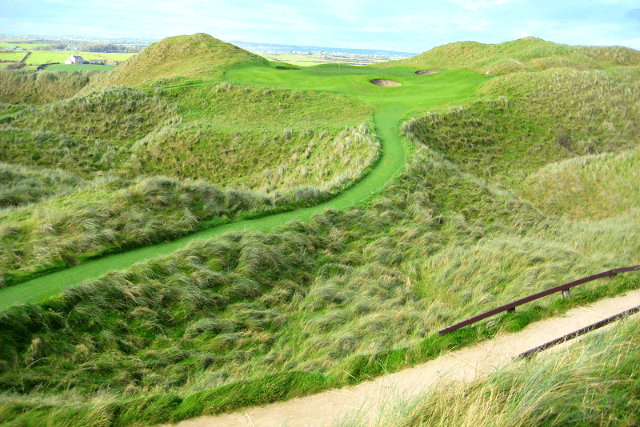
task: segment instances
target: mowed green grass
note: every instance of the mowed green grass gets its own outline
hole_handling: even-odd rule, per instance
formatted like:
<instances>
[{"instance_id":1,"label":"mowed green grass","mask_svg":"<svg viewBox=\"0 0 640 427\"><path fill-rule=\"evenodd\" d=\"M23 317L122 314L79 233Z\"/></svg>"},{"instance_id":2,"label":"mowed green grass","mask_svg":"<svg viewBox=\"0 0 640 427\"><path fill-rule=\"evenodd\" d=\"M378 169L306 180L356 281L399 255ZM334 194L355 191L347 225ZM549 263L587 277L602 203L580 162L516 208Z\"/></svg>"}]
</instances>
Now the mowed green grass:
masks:
<instances>
[{"instance_id":1,"label":"mowed green grass","mask_svg":"<svg viewBox=\"0 0 640 427\"><path fill-rule=\"evenodd\" d=\"M399 108L405 110L405 116L456 103L461 104L471 100L477 87L489 77L468 70L458 70L429 75L415 75L416 68L395 68L380 70L370 67L363 67L331 64L292 70L280 70L264 67L231 67L224 77L231 82L251 83L256 85L303 90L318 90L335 92L350 96L365 102L377 109L382 108ZM403 83L398 87L380 87L369 82L374 79L386 79Z\"/></svg>"}]
</instances>

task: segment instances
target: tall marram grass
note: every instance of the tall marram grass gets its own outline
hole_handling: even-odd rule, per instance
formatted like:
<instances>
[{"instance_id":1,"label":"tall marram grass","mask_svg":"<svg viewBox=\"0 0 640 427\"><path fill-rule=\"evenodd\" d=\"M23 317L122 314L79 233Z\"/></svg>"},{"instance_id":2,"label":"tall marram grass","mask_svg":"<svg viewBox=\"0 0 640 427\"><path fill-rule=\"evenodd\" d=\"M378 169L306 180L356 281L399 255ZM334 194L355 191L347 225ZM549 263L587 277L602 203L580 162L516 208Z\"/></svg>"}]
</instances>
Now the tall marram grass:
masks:
<instances>
[{"instance_id":1,"label":"tall marram grass","mask_svg":"<svg viewBox=\"0 0 640 427\"><path fill-rule=\"evenodd\" d=\"M123 248L133 247L175 239L199 228L202 222L214 219L225 220L240 212L269 210L274 206L271 200L259 194L233 190L224 191L204 181L183 181L162 177L152 177L127 181L115 178L94 181L89 188L51 198L38 204L0 211L0 256L1 276L30 273L46 268L76 263L85 257Z\"/></svg>"},{"instance_id":2,"label":"tall marram grass","mask_svg":"<svg viewBox=\"0 0 640 427\"><path fill-rule=\"evenodd\" d=\"M143 137L161 123L175 116L177 112L175 106L158 97L153 97L133 88L114 86L97 92L50 104L38 109L30 108L22 110L11 122L11 126L47 131L70 136L83 141L107 140L116 143L123 144Z\"/></svg>"},{"instance_id":3,"label":"tall marram grass","mask_svg":"<svg viewBox=\"0 0 640 427\"><path fill-rule=\"evenodd\" d=\"M640 324L636 318L625 322L606 332L594 333L568 349L543 352L530 362L515 362L491 374L488 378L477 380L469 384L441 382L423 396L409 401L397 401L395 409L389 409L373 419L359 414L358 419L346 419L336 425L343 427L387 426L391 427L452 426L486 427L501 426L631 426L640 423L640 382L637 371L640 361Z\"/></svg>"},{"instance_id":4,"label":"tall marram grass","mask_svg":"<svg viewBox=\"0 0 640 427\"><path fill-rule=\"evenodd\" d=\"M276 199L286 197L287 193L300 200L313 199L297 193L304 191L315 191L321 194L327 194L352 183L363 175L364 171L373 166L380 154L380 143L369 124L344 129L336 135L326 131L315 132L311 130L300 132L286 129L278 132L252 131L228 133L206 123L189 123L164 127L133 144L132 152L139 161L138 168L129 168L129 173L153 175L158 174L170 174L179 178L204 179L234 188L261 192ZM246 161L247 158L260 159L260 168Z\"/></svg>"},{"instance_id":5,"label":"tall marram grass","mask_svg":"<svg viewBox=\"0 0 640 427\"><path fill-rule=\"evenodd\" d=\"M637 250L624 243L640 241L636 208L612 220L557 223L508 192L496 190L427 148L418 147L408 166L395 183L369 205L345 212L329 211L313 217L309 224L291 223L273 233L233 233L216 240L199 242L173 255L152 260L71 289L42 305L15 307L0 316L0 328L13 333L2 334L1 405L11 423L25 422L62 424L71 410L93 423L100 421L97 413L104 409L117 425L129 411L127 422L152 423L227 410L359 381L436 355L448 346L496 333L490 325L441 341L435 332L443 326L532 292L619 265L637 263ZM549 298L498 322L516 327L574 304L639 286L637 278L624 276L588 284L575 291L570 301ZM163 203L153 185L152 203ZM142 409L155 403L162 406L148 413Z\"/></svg>"},{"instance_id":6,"label":"tall marram grass","mask_svg":"<svg viewBox=\"0 0 640 427\"><path fill-rule=\"evenodd\" d=\"M0 163L0 210L12 206L19 206L40 201L54 195L58 195L74 191L87 185L86 181L71 173L58 169L41 169L18 166L5 163Z\"/></svg>"},{"instance_id":7,"label":"tall marram grass","mask_svg":"<svg viewBox=\"0 0 640 427\"><path fill-rule=\"evenodd\" d=\"M15 104L44 104L70 98L77 94L95 75L97 71L63 71L51 72L43 71L39 72L20 70L1 70L0 75L0 101Z\"/></svg>"}]
</instances>

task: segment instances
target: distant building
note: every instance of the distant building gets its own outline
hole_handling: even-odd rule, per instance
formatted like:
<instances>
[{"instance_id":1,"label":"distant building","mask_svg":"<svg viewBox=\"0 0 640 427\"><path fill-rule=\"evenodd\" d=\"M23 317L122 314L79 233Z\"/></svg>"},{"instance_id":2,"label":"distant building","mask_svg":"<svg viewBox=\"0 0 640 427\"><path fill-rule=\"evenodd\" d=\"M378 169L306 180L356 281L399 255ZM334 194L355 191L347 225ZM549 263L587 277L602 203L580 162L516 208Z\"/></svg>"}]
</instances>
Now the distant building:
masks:
<instances>
[{"instance_id":1,"label":"distant building","mask_svg":"<svg viewBox=\"0 0 640 427\"><path fill-rule=\"evenodd\" d=\"M95 65L105 65L105 64L104 60L96 59L92 60L89 60L89 63Z\"/></svg>"},{"instance_id":2,"label":"distant building","mask_svg":"<svg viewBox=\"0 0 640 427\"><path fill-rule=\"evenodd\" d=\"M65 62L65 64L83 64L88 63L80 56L74 55L70 55L68 59Z\"/></svg>"}]
</instances>

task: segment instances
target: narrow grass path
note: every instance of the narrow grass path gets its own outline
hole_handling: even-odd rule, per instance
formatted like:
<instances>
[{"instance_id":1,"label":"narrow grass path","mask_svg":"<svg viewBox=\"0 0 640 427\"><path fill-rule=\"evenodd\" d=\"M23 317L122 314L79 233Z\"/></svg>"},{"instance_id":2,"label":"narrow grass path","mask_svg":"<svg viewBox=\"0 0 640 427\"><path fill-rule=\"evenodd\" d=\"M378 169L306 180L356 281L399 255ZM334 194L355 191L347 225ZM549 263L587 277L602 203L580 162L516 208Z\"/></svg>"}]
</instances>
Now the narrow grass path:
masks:
<instances>
[{"instance_id":1,"label":"narrow grass path","mask_svg":"<svg viewBox=\"0 0 640 427\"><path fill-rule=\"evenodd\" d=\"M88 261L77 266L46 275L11 287L0 289L0 311L5 310L15 304L34 303L62 292L64 289L101 276L112 270L124 269L136 263L159 256L169 254L183 248L192 241L212 238L231 231L267 231L293 220L308 221L312 215L320 213L326 209L344 210L367 201L382 189L385 185L402 167L408 154L409 146L399 134L399 125L405 108L393 107L379 110L374 116L376 130L382 141L382 151L380 161L366 177L349 189L332 199L316 206L255 219L234 222L192 234L171 242L153 245Z\"/></svg>"}]
</instances>

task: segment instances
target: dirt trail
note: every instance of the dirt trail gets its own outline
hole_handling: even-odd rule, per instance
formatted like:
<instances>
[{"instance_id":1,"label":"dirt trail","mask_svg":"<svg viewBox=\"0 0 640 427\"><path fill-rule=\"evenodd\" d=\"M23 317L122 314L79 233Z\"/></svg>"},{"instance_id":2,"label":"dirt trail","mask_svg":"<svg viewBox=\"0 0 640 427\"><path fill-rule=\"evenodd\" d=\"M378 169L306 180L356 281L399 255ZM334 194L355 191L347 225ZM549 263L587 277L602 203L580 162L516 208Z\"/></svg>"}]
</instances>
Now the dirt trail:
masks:
<instances>
[{"instance_id":1,"label":"dirt trail","mask_svg":"<svg viewBox=\"0 0 640 427\"><path fill-rule=\"evenodd\" d=\"M259 407L249 408L240 412L213 417L201 417L177 423L179 427L275 427L311 427L328 426L346 416L363 418L376 415L386 403L392 404L400 397L417 396L442 379L449 381L458 380L469 381L486 375L509 362L520 353L630 308L640 305L640 289L618 297L602 300L591 305L573 309L562 316L534 323L517 333L505 334L471 347L451 352L429 362L352 387L329 391L306 397ZM579 339L561 345L566 347Z\"/></svg>"}]
</instances>

